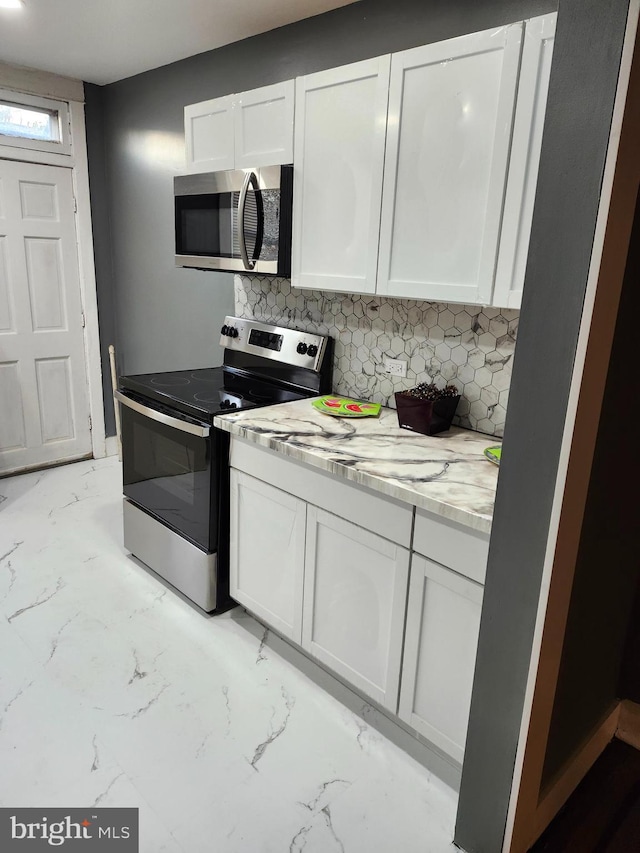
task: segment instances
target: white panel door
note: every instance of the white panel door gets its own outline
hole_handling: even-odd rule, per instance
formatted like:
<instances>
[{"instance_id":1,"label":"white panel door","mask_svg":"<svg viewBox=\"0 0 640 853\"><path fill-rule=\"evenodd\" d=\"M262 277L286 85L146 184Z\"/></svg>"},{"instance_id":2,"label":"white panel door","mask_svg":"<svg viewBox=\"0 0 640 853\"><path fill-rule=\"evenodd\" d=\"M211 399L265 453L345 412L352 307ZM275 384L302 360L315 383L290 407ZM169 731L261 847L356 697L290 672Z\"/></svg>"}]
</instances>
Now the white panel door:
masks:
<instances>
[{"instance_id":1,"label":"white panel door","mask_svg":"<svg viewBox=\"0 0 640 853\"><path fill-rule=\"evenodd\" d=\"M235 156L234 147L233 100L231 95L186 106L184 110L186 168L188 172L195 173L233 169Z\"/></svg>"},{"instance_id":2,"label":"white panel door","mask_svg":"<svg viewBox=\"0 0 640 853\"><path fill-rule=\"evenodd\" d=\"M396 713L397 707L409 559L409 551L372 533L309 504L307 512L307 532L302 646L310 653L364 693Z\"/></svg>"},{"instance_id":3,"label":"white panel door","mask_svg":"<svg viewBox=\"0 0 640 853\"><path fill-rule=\"evenodd\" d=\"M294 80L256 89L234 96L233 111L235 138L235 168L240 169L293 163L293 151L294 101L295 93Z\"/></svg>"},{"instance_id":4,"label":"white panel door","mask_svg":"<svg viewBox=\"0 0 640 853\"><path fill-rule=\"evenodd\" d=\"M449 302L489 303L492 294L523 26L519 23L401 52L392 56L377 292L393 296Z\"/></svg>"},{"instance_id":5,"label":"white panel door","mask_svg":"<svg viewBox=\"0 0 640 853\"><path fill-rule=\"evenodd\" d=\"M521 303L536 189L556 24L557 12L526 21L525 33L506 194L494 293L492 304L502 307L519 308Z\"/></svg>"},{"instance_id":6,"label":"white panel door","mask_svg":"<svg viewBox=\"0 0 640 853\"><path fill-rule=\"evenodd\" d=\"M482 586L413 553L412 558L399 714L402 719L460 764L463 760L475 665L483 590Z\"/></svg>"},{"instance_id":7,"label":"white panel door","mask_svg":"<svg viewBox=\"0 0 640 853\"><path fill-rule=\"evenodd\" d=\"M0 160L0 473L87 456L91 453L88 396L71 169Z\"/></svg>"},{"instance_id":8,"label":"white panel door","mask_svg":"<svg viewBox=\"0 0 640 853\"><path fill-rule=\"evenodd\" d=\"M230 592L232 597L282 635L300 643L301 633L306 503L253 477L231 469Z\"/></svg>"},{"instance_id":9,"label":"white panel door","mask_svg":"<svg viewBox=\"0 0 640 853\"><path fill-rule=\"evenodd\" d=\"M385 139L390 56L377 58L296 79L296 112L294 154L294 192L292 284L296 287L370 294L375 291Z\"/></svg>"}]
</instances>

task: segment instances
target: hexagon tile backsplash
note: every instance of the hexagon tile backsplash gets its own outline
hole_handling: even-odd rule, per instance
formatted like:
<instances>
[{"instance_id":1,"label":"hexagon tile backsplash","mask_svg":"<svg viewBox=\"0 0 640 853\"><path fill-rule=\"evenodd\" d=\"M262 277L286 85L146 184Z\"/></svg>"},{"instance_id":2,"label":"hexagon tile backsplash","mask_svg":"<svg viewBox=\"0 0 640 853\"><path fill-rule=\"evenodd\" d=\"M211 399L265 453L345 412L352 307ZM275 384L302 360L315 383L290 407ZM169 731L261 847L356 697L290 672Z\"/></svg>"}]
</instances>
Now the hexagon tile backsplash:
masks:
<instances>
[{"instance_id":1,"label":"hexagon tile backsplash","mask_svg":"<svg viewBox=\"0 0 640 853\"><path fill-rule=\"evenodd\" d=\"M432 380L438 385L455 384L462 395L453 423L501 438L503 433L519 315L517 310L393 299L375 296L338 294L292 288L289 280L258 276L236 275L234 284L236 316L331 335L334 339L333 387L336 393L395 407L393 392L410 388L421 382ZM383 372L384 356L407 361L407 378L391 377Z\"/></svg>"}]
</instances>

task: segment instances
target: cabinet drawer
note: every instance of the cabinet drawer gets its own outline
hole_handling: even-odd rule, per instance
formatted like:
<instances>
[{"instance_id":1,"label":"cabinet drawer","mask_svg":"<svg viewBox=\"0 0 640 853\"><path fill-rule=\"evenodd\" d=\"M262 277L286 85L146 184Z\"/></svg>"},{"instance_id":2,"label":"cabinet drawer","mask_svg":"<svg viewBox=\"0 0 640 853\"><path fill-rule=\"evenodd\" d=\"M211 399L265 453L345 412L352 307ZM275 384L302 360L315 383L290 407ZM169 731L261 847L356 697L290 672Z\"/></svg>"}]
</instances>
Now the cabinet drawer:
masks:
<instances>
[{"instance_id":1,"label":"cabinet drawer","mask_svg":"<svg viewBox=\"0 0 640 853\"><path fill-rule=\"evenodd\" d=\"M314 469L309 466L287 458L276 452L233 438L231 444L230 465L310 503L405 547L410 547L413 507L386 497L379 496L367 489Z\"/></svg>"},{"instance_id":2,"label":"cabinet drawer","mask_svg":"<svg viewBox=\"0 0 640 853\"><path fill-rule=\"evenodd\" d=\"M417 508L416 513L413 546L414 551L479 583L484 585L489 544L489 536L463 527L445 519L437 518Z\"/></svg>"}]
</instances>

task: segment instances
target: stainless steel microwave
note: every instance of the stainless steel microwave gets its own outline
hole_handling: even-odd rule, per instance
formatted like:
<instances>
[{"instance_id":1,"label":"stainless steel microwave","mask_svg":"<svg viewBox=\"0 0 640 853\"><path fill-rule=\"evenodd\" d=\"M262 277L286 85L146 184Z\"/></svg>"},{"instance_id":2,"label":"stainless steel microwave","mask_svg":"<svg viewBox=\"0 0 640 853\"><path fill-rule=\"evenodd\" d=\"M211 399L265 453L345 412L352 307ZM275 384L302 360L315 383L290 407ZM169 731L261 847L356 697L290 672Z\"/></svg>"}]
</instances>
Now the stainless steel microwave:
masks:
<instances>
[{"instance_id":1,"label":"stainless steel microwave","mask_svg":"<svg viewBox=\"0 0 640 853\"><path fill-rule=\"evenodd\" d=\"M260 168L185 175L174 177L176 265L201 269L259 273L289 277L291 269L291 249L293 165L280 165Z\"/></svg>"}]
</instances>

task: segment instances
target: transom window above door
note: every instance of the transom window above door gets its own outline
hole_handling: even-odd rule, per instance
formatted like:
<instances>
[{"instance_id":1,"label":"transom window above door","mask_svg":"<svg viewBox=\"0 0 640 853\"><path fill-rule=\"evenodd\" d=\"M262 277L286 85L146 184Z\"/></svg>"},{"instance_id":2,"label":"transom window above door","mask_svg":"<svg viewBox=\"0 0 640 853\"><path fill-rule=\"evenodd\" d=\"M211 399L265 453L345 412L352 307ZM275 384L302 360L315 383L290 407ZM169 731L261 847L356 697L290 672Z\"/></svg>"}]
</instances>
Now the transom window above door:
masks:
<instances>
[{"instance_id":1,"label":"transom window above door","mask_svg":"<svg viewBox=\"0 0 640 853\"><path fill-rule=\"evenodd\" d=\"M0 146L6 145L23 148L67 154L71 153L68 106L65 102L42 98L0 89Z\"/></svg>"}]
</instances>

